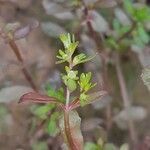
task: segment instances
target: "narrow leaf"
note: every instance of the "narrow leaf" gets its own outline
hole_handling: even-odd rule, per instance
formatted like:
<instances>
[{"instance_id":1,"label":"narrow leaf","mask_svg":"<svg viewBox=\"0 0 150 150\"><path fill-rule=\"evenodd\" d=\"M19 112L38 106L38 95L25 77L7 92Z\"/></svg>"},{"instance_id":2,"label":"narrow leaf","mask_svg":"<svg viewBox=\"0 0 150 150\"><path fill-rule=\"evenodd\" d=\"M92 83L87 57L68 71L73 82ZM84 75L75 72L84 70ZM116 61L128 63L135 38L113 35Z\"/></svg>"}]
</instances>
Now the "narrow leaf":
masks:
<instances>
[{"instance_id":1,"label":"narrow leaf","mask_svg":"<svg viewBox=\"0 0 150 150\"><path fill-rule=\"evenodd\" d=\"M60 103L58 102L57 102L55 98L44 95L39 94L39 93L34 92L30 92L25 94L20 98L19 103L26 102L42 103Z\"/></svg>"},{"instance_id":2,"label":"narrow leaf","mask_svg":"<svg viewBox=\"0 0 150 150\"><path fill-rule=\"evenodd\" d=\"M88 95L88 97L82 104L82 106L85 106L86 105L94 102L107 95L108 93L105 91L98 91L100 92L95 92Z\"/></svg>"}]
</instances>

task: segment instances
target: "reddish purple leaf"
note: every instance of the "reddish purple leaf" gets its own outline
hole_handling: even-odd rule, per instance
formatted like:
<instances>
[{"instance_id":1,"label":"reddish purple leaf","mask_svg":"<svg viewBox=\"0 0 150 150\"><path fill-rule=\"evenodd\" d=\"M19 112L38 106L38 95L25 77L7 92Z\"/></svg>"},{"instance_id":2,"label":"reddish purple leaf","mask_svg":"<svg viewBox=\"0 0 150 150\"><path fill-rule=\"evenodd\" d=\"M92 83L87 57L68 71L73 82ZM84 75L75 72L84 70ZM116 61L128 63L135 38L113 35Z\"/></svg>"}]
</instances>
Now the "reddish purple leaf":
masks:
<instances>
[{"instance_id":1,"label":"reddish purple leaf","mask_svg":"<svg viewBox=\"0 0 150 150\"><path fill-rule=\"evenodd\" d=\"M27 35L28 37L28 35L31 31L39 26L39 22L35 20L31 22L27 25L23 27L22 27L15 31L14 36L15 39L17 40L23 38L25 38Z\"/></svg>"},{"instance_id":2,"label":"reddish purple leaf","mask_svg":"<svg viewBox=\"0 0 150 150\"><path fill-rule=\"evenodd\" d=\"M63 104L57 101L55 98L44 95L39 94L39 93L34 92L30 92L25 94L20 98L19 103L26 102L41 103L51 103L58 104L62 106Z\"/></svg>"},{"instance_id":3,"label":"reddish purple leaf","mask_svg":"<svg viewBox=\"0 0 150 150\"><path fill-rule=\"evenodd\" d=\"M24 38L29 34L31 30L29 25L24 27L23 27L17 30L16 31L14 34L14 38L17 40L23 38Z\"/></svg>"}]
</instances>

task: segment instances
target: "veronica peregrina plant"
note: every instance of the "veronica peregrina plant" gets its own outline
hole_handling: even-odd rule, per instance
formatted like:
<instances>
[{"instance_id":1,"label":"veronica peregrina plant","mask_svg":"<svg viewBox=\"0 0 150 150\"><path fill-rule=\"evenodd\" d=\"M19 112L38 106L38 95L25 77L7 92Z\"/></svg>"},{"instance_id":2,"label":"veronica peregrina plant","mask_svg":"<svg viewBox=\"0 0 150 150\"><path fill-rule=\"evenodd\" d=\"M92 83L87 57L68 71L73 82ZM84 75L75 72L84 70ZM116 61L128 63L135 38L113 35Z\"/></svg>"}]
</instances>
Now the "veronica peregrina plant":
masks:
<instances>
[{"instance_id":1,"label":"veronica peregrina plant","mask_svg":"<svg viewBox=\"0 0 150 150\"><path fill-rule=\"evenodd\" d=\"M89 95L89 91L97 84L91 82L92 76L91 72L85 73L79 73L79 71L74 69L74 67L82 63L84 63L92 59L94 57L88 57L83 53L74 56L74 53L78 46L79 42L75 41L75 39L74 35L66 34L61 34L60 39L64 45L64 49L60 50L59 51L57 56L56 56L58 59L57 64L63 63L67 63L67 64L64 69L65 71L66 72L61 74L62 80L66 88L67 89L62 89L57 91L50 88L48 90L48 96L39 94L40 93L32 92L26 94L21 97L20 102L31 101L29 102L44 103L48 103L48 105L44 106L42 106L38 109L37 114L39 111L41 115L48 113L48 111L52 109L51 105L54 104L58 107L60 107L63 113L59 118L59 126L65 142L68 149L75 150L83 150L83 137L80 128L80 124L81 120L78 114L75 110L76 108L80 106L84 106L91 103L98 98L103 96L107 94L107 92L105 91L101 91L90 94ZM79 95L76 95L76 99L72 97L72 93L76 91L76 94L78 90ZM52 116L52 121L54 122L58 115L59 116L57 112L57 115L56 114ZM49 124L49 128L50 128L54 127L54 123ZM65 96L63 91L67 91Z\"/></svg>"}]
</instances>

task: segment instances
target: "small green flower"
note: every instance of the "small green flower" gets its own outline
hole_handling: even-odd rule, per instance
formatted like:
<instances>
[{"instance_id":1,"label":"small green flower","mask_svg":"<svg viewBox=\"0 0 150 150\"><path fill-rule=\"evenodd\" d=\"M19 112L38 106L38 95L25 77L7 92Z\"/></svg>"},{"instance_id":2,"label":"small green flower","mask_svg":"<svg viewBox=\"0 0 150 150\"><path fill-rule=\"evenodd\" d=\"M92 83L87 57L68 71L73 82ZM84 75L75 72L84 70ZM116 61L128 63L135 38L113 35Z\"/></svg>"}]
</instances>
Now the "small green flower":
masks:
<instances>
[{"instance_id":1,"label":"small green flower","mask_svg":"<svg viewBox=\"0 0 150 150\"><path fill-rule=\"evenodd\" d=\"M67 73L66 75L62 75L62 78L65 84L68 88L70 92L74 92L72 91L76 90L77 86L76 80L78 80L77 73L78 75L78 71L71 70L68 66L65 66L65 69Z\"/></svg>"},{"instance_id":2,"label":"small green flower","mask_svg":"<svg viewBox=\"0 0 150 150\"><path fill-rule=\"evenodd\" d=\"M65 69L67 73L67 78L70 79L78 80L77 73L78 75L78 71L74 70L72 70L68 67L66 65Z\"/></svg>"},{"instance_id":3,"label":"small green flower","mask_svg":"<svg viewBox=\"0 0 150 150\"><path fill-rule=\"evenodd\" d=\"M67 82L67 84L66 84L70 92L72 92L76 90L77 86L76 81L71 79L68 79Z\"/></svg>"}]
</instances>

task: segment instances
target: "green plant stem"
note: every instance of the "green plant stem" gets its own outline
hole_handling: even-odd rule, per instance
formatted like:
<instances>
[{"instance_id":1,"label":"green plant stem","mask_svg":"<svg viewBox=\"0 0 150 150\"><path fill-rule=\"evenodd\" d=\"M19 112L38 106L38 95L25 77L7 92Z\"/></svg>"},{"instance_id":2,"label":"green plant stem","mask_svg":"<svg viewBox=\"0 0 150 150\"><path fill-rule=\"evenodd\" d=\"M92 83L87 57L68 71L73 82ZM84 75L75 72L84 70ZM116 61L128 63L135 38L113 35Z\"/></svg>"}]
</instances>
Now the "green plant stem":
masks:
<instances>
[{"instance_id":1,"label":"green plant stem","mask_svg":"<svg viewBox=\"0 0 150 150\"><path fill-rule=\"evenodd\" d=\"M66 106L68 109L70 97L70 92L68 88L67 87L66 94Z\"/></svg>"},{"instance_id":2,"label":"green plant stem","mask_svg":"<svg viewBox=\"0 0 150 150\"><path fill-rule=\"evenodd\" d=\"M70 127L69 116L69 111L70 113L69 106L70 96L70 92L68 88L66 88L66 103L64 111L64 121L65 133L67 140L68 146L70 150L80 150L76 144L75 143L73 139ZM72 60L70 57L69 65L70 71L73 67L72 64Z\"/></svg>"},{"instance_id":3,"label":"green plant stem","mask_svg":"<svg viewBox=\"0 0 150 150\"><path fill-rule=\"evenodd\" d=\"M66 108L70 107L69 106L70 96L70 92L68 88L66 88ZM69 66L69 67L71 71L73 67L72 64L72 59L70 57Z\"/></svg>"},{"instance_id":4,"label":"green plant stem","mask_svg":"<svg viewBox=\"0 0 150 150\"><path fill-rule=\"evenodd\" d=\"M33 90L38 91L36 86L34 82L33 81L32 77L31 76L24 65L24 62L19 50L19 49L16 43L14 42L16 41L10 40L9 43L9 45L15 54L18 60L22 65L23 63L22 72L24 75L26 79L29 83L30 85L33 89Z\"/></svg>"}]
</instances>

